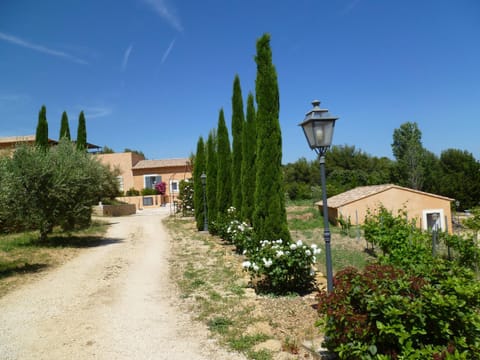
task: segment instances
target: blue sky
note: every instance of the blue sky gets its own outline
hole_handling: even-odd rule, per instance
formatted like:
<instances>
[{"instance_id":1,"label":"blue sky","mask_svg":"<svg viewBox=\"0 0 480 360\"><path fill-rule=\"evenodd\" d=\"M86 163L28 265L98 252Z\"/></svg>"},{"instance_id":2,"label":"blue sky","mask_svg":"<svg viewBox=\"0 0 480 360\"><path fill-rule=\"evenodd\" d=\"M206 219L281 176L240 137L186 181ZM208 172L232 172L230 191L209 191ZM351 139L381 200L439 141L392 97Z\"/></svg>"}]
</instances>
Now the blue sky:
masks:
<instances>
[{"instance_id":1,"label":"blue sky","mask_svg":"<svg viewBox=\"0 0 480 360\"><path fill-rule=\"evenodd\" d=\"M46 104L50 138L58 138L61 115L64 110L68 113L72 137L76 137L78 115L83 109L86 116L88 141L101 146L107 145L117 151L129 148L143 151L149 159L185 157L195 151L198 136L208 136L209 130L216 127L220 108L224 108L228 127L231 120L231 100L234 75L239 74L245 103L248 92L254 92L256 40L265 32L271 33L271 44L280 90L280 119L283 141L283 163L292 162L301 157L315 159L298 125L311 108L311 100L317 99L335 115L339 116L334 135L334 145L352 145L372 155L392 157L391 147L393 130L409 120L417 122L422 133L424 146L438 155L447 148L467 150L479 160L480 105L480 2L475 0L179 0L0 0L0 136L28 135L35 132L40 106Z\"/></svg>"}]
</instances>

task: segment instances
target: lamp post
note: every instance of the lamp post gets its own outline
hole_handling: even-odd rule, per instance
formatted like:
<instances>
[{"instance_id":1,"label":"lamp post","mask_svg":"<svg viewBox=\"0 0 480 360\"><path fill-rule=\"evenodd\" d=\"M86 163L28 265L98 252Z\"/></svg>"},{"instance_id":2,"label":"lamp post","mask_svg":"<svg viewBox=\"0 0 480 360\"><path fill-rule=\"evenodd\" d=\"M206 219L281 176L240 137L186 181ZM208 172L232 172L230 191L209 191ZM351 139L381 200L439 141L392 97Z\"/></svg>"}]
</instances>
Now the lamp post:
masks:
<instances>
[{"instance_id":1,"label":"lamp post","mask_svg":"<svg viewBox=\"0 0 480 360\"><path fill-rule=\"evenodd\" d=\"M311 149L315 151L319 156L322 191L322 198L324 225L324 235L326 259L327 287L328 292L333 292L333 276L330 244L331 236L328 219L328 209L326 191L325 160L325 155L332 143L333 133L335 122L338 118L333 116L325 109L320 109L320 101L316 100L312 101L313 109L307 113L303 122L298 125L302 127L308 143Z\"/></svg>"},{"instance_id":2,"label":"lamp post","mask_svg":"<svg viewBox=\"0 0 480 360\"><path fill-rule=\"evenodd\" d=\"M208 218L207 214L206 197L206 189L205 191L207 175L203 172L200 177L201 179L203 190L203 197L204 217L204 225L203 229L204 231L208 231Z\"/></svg>"}]
</instances>

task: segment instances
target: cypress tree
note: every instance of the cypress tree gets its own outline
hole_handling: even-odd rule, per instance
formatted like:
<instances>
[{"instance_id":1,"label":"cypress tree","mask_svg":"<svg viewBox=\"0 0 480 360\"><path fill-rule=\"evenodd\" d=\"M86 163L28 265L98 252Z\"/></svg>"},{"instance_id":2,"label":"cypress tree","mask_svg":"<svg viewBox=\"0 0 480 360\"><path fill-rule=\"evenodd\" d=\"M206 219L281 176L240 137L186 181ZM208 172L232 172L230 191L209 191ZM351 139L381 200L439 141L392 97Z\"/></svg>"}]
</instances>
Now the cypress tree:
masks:
<instances>
[{"instance_id":1,"label":"cypress tree","mask_svg":"<svg viewBox=\"0 0 480 360\"><path fill-rule=\"evenodd\" d=\"M206 170L205 146L204 141L202 137L200 137L197 143L197 148L194 162L193 171L194 193L194 206L196 223L198 231L203 230L204 226L204 218L205 214L204 209L204 192L203 185L201 180L201 176Z\"/></svg>"},{"instance_id":2,"label":"cypress tree","mask_svg":"<svg viewBox=\"0 0 480 360\"><path fill-rule=\"evenodd\" d=\"M283 186L282 159L282 146L281 131L279 121L279 94L276 71L272 61L272 54L270 46L270 34L264 34L257 42L257 54L255 58L257 65L257 75L255 83L257 108L256 124L257 132L257 146L255 202L253 222L257 240L270 240L279 239L290 240L285 207L285 198Z\"/></svg>"},{"instance_id":3,"label":"cypress tree","mask_svg":"<svg viewBox=\"0 0 480 360\"><path fill-rule=\"evenodd\" d=\"M231 176L232 172L231 161L231 154L228 131L225 121L223 109L220 109L217 131L217 206L217 216L221 216L226 213L228 208L232 205L232 193Z\"/></svg>"},{"instance_id":4,"label":"cypress tree","mask_svg":"<svg viewBox=\"0 0 480 360\"><path fill-rule=\"evenodd\" d=\"M79 117L78 128L77 133L76 146L78 150L85 151L87 148L87 140L86 123L84 113L85 112L81 111Z\"/></svg>"},{"instance_id":5,"label":"cypress tree","mask_svg":"<svg viewBox=\"0 0 480 360\"><path fill-rule=\"evenodd\" d=\"M46 116L46 108L44 104L39 112L37 127L36 130L35 143L37 146L45 150L48 148L48 124Z\"/></svg>"},{"instance_id":6,"label":"cypress tree","mask_svg":"<svg viewBox=\"0 0 480 360\"><path fill-rule=\"evenodd\" d=\"M71 140L70 130L69 128L68 117L66 111L64 111L62 115L61 122L61 126L59 136L59 140L64 137L65 137L69 140Z\"/></svg>"},{"instance_id":7,"label":"cypress tree","mask_svg":"<svg viewBox=\"0 0 480 360\"><path fill-rule=\"evenodd\" d=\"M252 224L253 213L256 175L255 165L256 149L256 133L255 116L254 97L252 93L249 93L247 100L247 105L246 122L245 122L242 134L242 146L243 150L242 159L242 177L241 181L242 193L242 203L241 214L242 218L250 224Z\"/></svg>"},{"instance_id":8,"label":"cypress tree","mask_svg":"<svg viewBox=\"0 0 480 360\"><path fill-rule=\"evenodd\" d=\"M217 211L217 168L218 164L217 153L217 139L215 130L212 130L209 134L206 145L207 151L207 182L206 186L209 229L213 234L215 230L215 226L209 226L216 221Z\"/></svg>"},{"instance_id":9,"label":"cypress tree","mask_svg":"<svg viewBox=\"0 0 480 360\"><path fill-rule=\"evenodd\" d=\"M243 104L241 88L239 76L237 74L234 79L232 101L232 142L232 205L236 208L238 212L241 212L242 204L242 151L243 153L242 144L243 140L242 136L245 119L244 116Z\"/></svg>"}]
</instances>

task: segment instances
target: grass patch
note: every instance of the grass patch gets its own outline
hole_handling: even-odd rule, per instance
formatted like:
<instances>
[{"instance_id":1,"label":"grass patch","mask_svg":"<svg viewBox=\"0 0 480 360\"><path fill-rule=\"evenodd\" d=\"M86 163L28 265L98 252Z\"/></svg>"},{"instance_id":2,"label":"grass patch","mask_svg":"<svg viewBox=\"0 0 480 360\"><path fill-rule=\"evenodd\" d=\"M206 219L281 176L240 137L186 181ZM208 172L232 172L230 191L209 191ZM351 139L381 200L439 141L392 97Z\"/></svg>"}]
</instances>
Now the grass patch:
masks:
<instances>
[{"instance_id":1,"label":"grass patch","mask_svg":"<svg viewBox=\"0 0 480 360\"><path fill-rule=\"evenodd\" d=\"M103 238L108 226L108 223L96 221L88 228L70 233L62 233L56 229L46 242L40 242L38 232L28 232L4 235L0 236L0 297L28 280L28 275L36 274L49 268L57 266L61 264L75 256L81 248L107 245L111 243L119 241L118 239L107 239Z\"/></svg>"},{"instance_id":2,"label":"grass patch","mask_svg":"<svg viewBox=\"0 0 480 360\"><path fill-rule=\"evenodd\" d=\"M263 342L269 339L270 337L264 334L255 334L251 335L241 335L241 336L230 339L229 343L232 349L236 350L237 351L245 352L249 350L255 345L259 343Z\"/></svg>"}]
</instances>

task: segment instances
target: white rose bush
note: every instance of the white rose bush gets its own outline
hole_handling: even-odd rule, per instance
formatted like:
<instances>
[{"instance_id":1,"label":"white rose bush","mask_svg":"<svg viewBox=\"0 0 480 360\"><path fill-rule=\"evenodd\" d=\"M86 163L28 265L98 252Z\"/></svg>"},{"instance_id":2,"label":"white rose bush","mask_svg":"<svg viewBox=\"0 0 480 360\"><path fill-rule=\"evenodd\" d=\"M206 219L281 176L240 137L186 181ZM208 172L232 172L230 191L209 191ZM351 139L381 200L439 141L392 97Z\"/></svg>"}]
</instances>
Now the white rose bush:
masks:
<instances>
[{"instance_id":1,"label":"white rose bush","mask_svg":"<svg viewBox=\"0 0 480 360\"><path fill-rule=\"evenodd\" d=\"M314 284L314 280L315 272L313 266L316 262L316 256L320 253L320 249L315 245L310 246L305 244L300 239L296 242L279 239L275 240L263 240L258 247L244 250L244 254L248 260L243 262L243 268L250 273L252 280L255 280L260 290L270 291L280 294L296 292L301 293L311 290Z\"/></svg>"},{"instance_id":2,"label":"white rose bush","mask_svg":"<svg viewBox=\"0 0 480 360\"><path fill-rule=\"evenodd\" d=\"M226 216L216 222L217 234L225 241L234 245L237 253L245 256L245 260L242 264L244 270L250 274L252 282L260 292L269 292L277 294L302 293L310 291L314 285L315 272L313 267L321 250L315 244L311 245L304 244L302 240L293 241L280 239L259 241L254 238L254 229L238 219L237 210L231 206L227 211Z\"/></svg>"}]
</instances>

